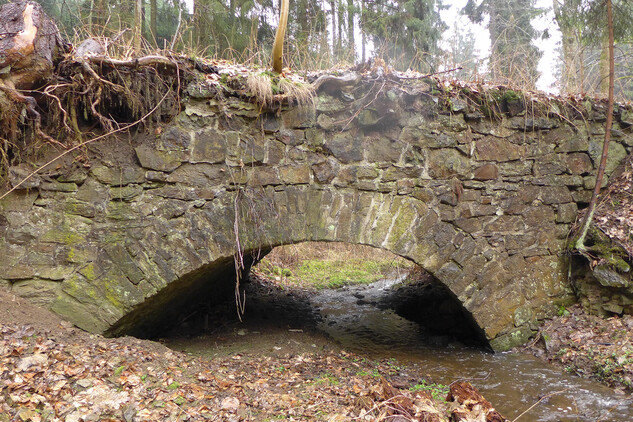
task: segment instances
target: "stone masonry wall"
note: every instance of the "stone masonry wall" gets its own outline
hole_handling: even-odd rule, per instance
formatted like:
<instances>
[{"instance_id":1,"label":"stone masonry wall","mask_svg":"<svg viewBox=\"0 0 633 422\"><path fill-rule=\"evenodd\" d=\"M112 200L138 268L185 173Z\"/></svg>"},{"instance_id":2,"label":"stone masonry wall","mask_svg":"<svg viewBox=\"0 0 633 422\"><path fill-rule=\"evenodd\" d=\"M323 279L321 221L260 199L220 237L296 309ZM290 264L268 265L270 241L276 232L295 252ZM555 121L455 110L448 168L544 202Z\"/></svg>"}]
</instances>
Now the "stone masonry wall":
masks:
<instances>
[{"instance_id":1,"label":"stone masonry wall","mask_svg":"<svg viewBox=\"0 0 633 422\"><path fill-rule=\"evenodd\" d=\"M89 167L69 163L32 178L0 203L0 282L16 293L48 307L85 329L94 332L143 334L172 310L204 295L213 296L220 280L234 274L233 259L238 244L247 260L258 251L286 243L306 241L341 241L374 245L417 262L447 286L473 316L495 349L502 350L526 341L543 318L556 312L556 305L570 299L563 248L579 205L588 202L602 143L604 112L592 104L575 119L562 119L557 111L531 118L524 100L500 97L496 105L499 119L490 119L464 94L448 99L424 82L352 79L347 84L321 84L313 107L283 106L273 110L259 106L215 81L191 84L181 114L160 133L94 145ZM633 146L628 111L619 113L606 174L610 174ZM24 165L9 169L14 184L31 169Z\"/></svg>"}]
</instances>

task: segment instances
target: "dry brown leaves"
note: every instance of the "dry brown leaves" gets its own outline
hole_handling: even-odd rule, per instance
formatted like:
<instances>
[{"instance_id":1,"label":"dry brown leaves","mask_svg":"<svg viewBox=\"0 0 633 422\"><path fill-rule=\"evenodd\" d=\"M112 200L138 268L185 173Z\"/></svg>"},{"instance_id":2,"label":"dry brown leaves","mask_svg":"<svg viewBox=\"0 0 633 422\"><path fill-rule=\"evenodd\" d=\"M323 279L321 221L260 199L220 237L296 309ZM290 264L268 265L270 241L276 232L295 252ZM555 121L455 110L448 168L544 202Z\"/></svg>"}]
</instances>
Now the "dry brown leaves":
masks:
<instances>
[{"instance_id":1,"label":"dry brown leaves","mask_svg":"<svg viewBox=\"0 0 633 422\"><path fill-rule=\"evenodd\" d=\"M594 219L594 224L610 238L627 251L630 257L633 257L633 232L632 228L633 220L633 156L629 156L626 160L624 167L624 171L617 177L612 180L606 190L601 194L600 201L596 209Z\"/></svg>"},{"instance_id":2,"label":"dry brown leaves","mask_svg":"<svg viewBox=\"0 0 633 422\"><path fill-rule=\"evenodd\" d=\"M621 391L633 391L633 316L614 317L606 319L588 314L577 305L568 310L570 314L557 317L546 323L542 328L540 334L546 345L546 356L549 360L562 364L567 371L583 376L595 378Z\"/></svg>"},{"instance_id":3,"label":"dry brown leaves","mask_svg":"<svg viewBox=\"0 0 633 422\"><path fill-rule=\"evenodd\" d=\"M36 330L30 326L0 324L0 421L179 421L216 420L229 421L283 419L290 420L356 421L449 421L450 409L465 408L459 404L434 400L425 392L414 392L393 387L387 378L395 374L393 367L386 363L368 361L355 355L344 352L315 353L292 355L276 358L258 355L235 355L210 361L170 350L156 343L129 338L109 339L61 326L51 331Z\"/></svg>"}]
</instances>

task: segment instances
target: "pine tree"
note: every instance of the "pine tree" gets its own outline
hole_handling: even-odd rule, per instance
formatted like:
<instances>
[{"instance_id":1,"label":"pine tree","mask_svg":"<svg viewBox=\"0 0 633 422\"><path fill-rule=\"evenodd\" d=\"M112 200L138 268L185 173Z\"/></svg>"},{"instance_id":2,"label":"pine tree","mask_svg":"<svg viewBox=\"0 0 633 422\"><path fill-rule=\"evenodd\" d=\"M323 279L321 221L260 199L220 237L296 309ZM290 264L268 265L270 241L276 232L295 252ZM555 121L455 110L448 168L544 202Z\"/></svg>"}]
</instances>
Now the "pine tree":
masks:
<instances>
[{"instance_id":1,"label":"pine tree","mask_svg":"<svg viewBox=\"0 0 633 422\"><path fill-rule=\"evenodd\" d=\"M373 41L378 54L385 59L395 68L404 70L408 68L426 72L435 69L439 60L439 41L445 26L439 15L439 11L442 6L441 0L407 0L403 1L377 0L373 2L366 2L363 10L362 29Z\"/></svg>"},{"instance_id":2,"label":"pine tree","mask_svg":"<svg viewBox=\"0 0 633 422\"><path fill-rule=\"evenodd\" d=\"M502 83L517 85L524 88L533 88L539 76L537 68L538 62L542 54L533 43L538 34L531 24L531 20L538 16L542 11L535 7L535 0L483 0L478 4L476 0L469 0L463 11L471 20L478 23L482 22L485 15L489 16L488 28L491 40L490 72L494 81Z\"/></svg>"}]
</instances>

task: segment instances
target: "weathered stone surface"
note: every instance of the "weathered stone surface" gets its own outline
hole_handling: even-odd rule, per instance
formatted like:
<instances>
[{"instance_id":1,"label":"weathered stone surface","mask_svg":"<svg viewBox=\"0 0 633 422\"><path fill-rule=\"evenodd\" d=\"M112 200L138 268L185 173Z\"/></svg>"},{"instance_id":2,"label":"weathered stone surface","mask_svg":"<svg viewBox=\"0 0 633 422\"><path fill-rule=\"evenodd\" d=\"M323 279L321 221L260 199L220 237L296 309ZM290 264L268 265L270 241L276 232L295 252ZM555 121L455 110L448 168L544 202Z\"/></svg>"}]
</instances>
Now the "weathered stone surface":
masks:
<instances>
[{"instance_id":1,"label":"weathered stone surface","mask_svg":"<svg viewBox=\"0 0 633 422\"><path fill-rule=\"evenodd\" d=\"M101 184L92 178L88 178L84 184L82 184L78 191L75 195L75 198L79 200L94 204L100 202L105 202L107 199L107 187Z\"/></svg>"},{"instance_id":2,"label":"weathered stone surface","mask_svg":"<svg viewBox=\"0 0 633 422\"><path fill-rule=\"evenodd\" d=\"M159 150L154 147L145 144L136 148L135 151L138 159L142 167L152 170L155 170L165 172L170 172L177 168L182 162L182 151L166 150Z\"/></svg>"},{"instance_id":3,"label":"weathered stone surface","mask_svg":"<svg viewBox=\"0 0 633 422\"><path fill-rule=\"evenodd\" d=\"M485 164L475 169L474 174L474 178L477 180L493 180L497 178L499 173L497 165L491 164Z\"/></svg>"},{"instance_id":4,"label":"weathered stone surface","mask_svg":"<svg viewBox=\"0 0 633 422\"><path fill-rule=\"evenodd\" d=\"M619 143L615 142L609 143L609 148L605 170L607 175L613 172L613 171L627 155L625 147ZM604 143L604 138L593 138L589 140L588 152L596 168L597 168L601 158L602 152L602 147Z\"/></svg>"},{"instance_id":5,"label":"weathered stone surface","mask_svg":"<svg viewBox=\"0 0 633 422\"><path fill-rule=\"evenodd\" d=\"M440 125L440 127L448 129L452 131L459 132L466 130L469 127L465 121L463 114L459 113L460 114L442 115L438 116L437 121Z\"/></svg>"},{"instance_id":6,"label":"weathered stone surface","mask_svg":"<svg viewBox=\"0 0 633 422\"><path fill-rule=\"evenodd\" d=\"M190 162L195 163L222 163L225 159L226 150L225 137L218 131L212 128L196 133L193 140L192 149Z\"/></svg>"},{"instance_id":7,"label":"weathered stone surface","mask_svg":"<svg viewBox=\"0 0 633 422\"><path fill-rule=\"evenodd\" d=\"M556 154L553 153L542 156L534 165L534 176L553 175L557 175L565 173L567 170L567 164L565 161L566 156L562 154Z\"/></svg>"},{"instance_id":8,"label":"weathered stone surface","mask_svg":"<svg viewBox=\"0 0 633 422\"><path fill-rule=\"evenodd\" d=\"M564 204L559 205L557 211L556 222L561 223L573 223L576 219L577 214L578 212L578 208L575 202Z\"/></svg>"},{"instance_id":9,"label":"weathered stone surface","mask_svg":"<svg viewBox=\"0 0 633 422\"><path fill-rule=\"evenodd\" d=\"M593 165L588 155L584 153L574 153L567 155L566 161L567 167L572 174L583 175L587 175L593 171Z\"/></svg>"},{"instance_id":10,"label":"weathered stone surface","mask_svg":"<svg viewBox=\"0 0 633 422\"><path fill-rule=\"evenodd\" d=\"M32 206L38 196L37 190L19 190L13 192L9 194L0 201L0 210L5 212L18 211L16 212L24 211L28 211Z\"/></svg>"},{"instance_id":11,"label":"weathered stone surface","mask_svg":"<svg viewBox=\"0 0 633 422\"><path fill-rule=\"evenodd\" d=\"M178 126L170 126L161 134L159 145L158 144L159 149L168 150L184 151L189 149L191 142L192 134L189 132Z\"/></svg>"},{"instance_id":12,"label":"weathered stone surface","mask_svg":"<svg viewBox=\"0 0 633 422\"><path fill-rule=\"evenodd\" d=\"M462 153L453 149L438 149L430 152L428 167L429 176L433 178L449 178L458 174L463 175L469 175L470 171L470 163Z\"/></svg>"},{"instance_id":13,"label":"weathered stone surface","mask_svg":"<svg viewBox=\"0 0 633 422\"><path fill-rule=\"evenodd\" d=\"M221 100L198 91L158 139L147 139L127 156L96 158L89 172L78 167L62 168L0 201L0 283L18 286L14 290L45 304L85 329L115 334L151 331L200 297L212 297L233 273L237 223L240 246L247 252L287 243L317 240L363 243L390 250L420 264L450 288L499 351L527 340L539 320L552 313L553 301L564 301L570 294L564 258L559 255L580 203L588 201L601 124L577 121L574 126L558 120L532 118L527 110L513 110L497 122L460 106L447 110L429 94L400 97L393 88L380 91L365 116L359 117L361 92L320 94L313 109L281 105L278 115L231 95ZM625 126L614 140L616 160L633 142ZM604 305L623 312L633 306L618 299ZM613 291L624 282L608 275L602 280Z\"/></svg>"},{"instance_id":14,"label":"weathered stone surface","mask_svg":"<svg viewBox=\"0 0 633 422\"><path fill-rule=\"evenodd\" d=\"M215 186L224 183L231 172L226 166L217 164L215 165L203 163L204 164L186 164L177 169L165 178L166 182L181 184L185 186L204 187Z\"/></svg>"},{"instance_id":15,"label":"weathered stone surface","mask_svg":"<svg viewBox=\"0 0 633 422\"><path fill-rule=\"evenodd\" d=\"M305 134L303 131L284 129L282 129L277 133L276 138L284 144L286 145L295 146L303 144L305 141Z\"/></svg>"},{"instance_id":16,"label":"weathered stone surface","mask_svg":"<svg viewBox=\"0 0 633 422\"><path fill-rule=\"evenodd\" d=\"M15 280L30 279L35 276L35 271L32 267L23 265L16 265L5 269L3 277L8 280Z\"/></svg>"},{"instance_id":17,"label":"weathered stone surface","mask_svg":"<svg viewBox=\"0 0 633 422\"><path fill-rule=\"evenodd\" d=\"M98 165L91 168L92 175L101 183L113 186L124 186L133 183L142 183L145 179L145 174L142 168L139 167L125 166L117 168L113 167L108 167L104 165Z\"/></svg>"},{"instance_id":18,"label":"weathered stone surface","mask_svg":"<svg viewBox=\"0 0 633 422\"><path fill-rule=\"evenodd\" d=\"M358 114L358 124L362 127L370 127L378 124L383 118L384 114L374 109L369 108L365 108Z\"/></svg>"},{"instance_id":19,"label":"weathered stone surface","mask_svg":"<svg viewBox=\"0 0 633 422\"><path fill-rule=\"evenodd\" d=\"M361 139L347 132L345 133L338 133L330 137L325 140L324 147L328 149L334 157L343 163L350 163L356 161L361 161L363 158L363 153Z\"/></svg>"},{"instance_id":20,"label":"weathered stone surface","mask_svg":"<svg viewBox=\"0 0 633 422\"><path fill-rule=\"evenodd\" d=\"M113 200L128 201L135 197L139 195L143 192L143 188L139 185L127 185L129 186L117 187L110 187L110 198Z\"/></svg>"},{"instance_id":21,"label":"weathered stone surface","mask_svg":"<svg viewBox=\"0 0 633 422\"><path fill-rule=\"evenodd\" d=\"M336 176L338 168L338 165L334 162L330 160L324 160L324 161L317 163L312 166L312 170L314 174L315 181L321 184L329 184Z\"/></svg>"},{"instance_id":22,"label":"weathered stone surface","mask_svg":"<svg viewBox=\"0 0 633 422\"><path fill-rule=\"evenodd\" d=\"M25 189L35 188L41 185L42 180L40 176L36 174L31 175L35 169L30 166L26 164L19 164L21 165L13 166L9 167L8 172L8 180L12 188Z\"/></svg>"},{"instance_id":23,"label":"weathered stone surface","mask_svg":"<svg viewBox=\"0 0 633 422\"><path fill-rule=\"evenodd\" d=\"M64 207L66 213L78 215L89 218L94 218L96 211L94 205L82 201L72 200L67 201Z\"/></svg>"},{"instance_id":24,"label":"weathered stone surface","mask_svg":"<svg viewBox=\"0 0 633 422\"><path fill-rule=\"evenodd\" d=\"M508 350L512 348L526 343L535 333L535 331L531 330L529 326L524 326L515 330L510 333L502 335L496 338L490 342L491 347L495 350Z\"/></svg>"},{"instance_id":25,"label":"weathered stone surface","mask_svg":"<svg viewBox=\"0 0 633 422\"><path fill-rule=\"evenodd\" d=\"M384 137L371 136L373 137L365 137L364 142L365 156L367 161L374 163L381 162L397 163L400 159L401 154L405 146L402 142Z\"/></svg>"},{"instance_id":26,"label":"weathered stone surface","mask_svg":"<svg viewBox=\"0 0 633 422\"><path fill-rule=\"evenodd\" d=\"M59 288L58 284L53 284L46 280L34 279L19 281L13 283L11 288L13 293L25 298L38 305L43 306L47 306L52 303L57 296Z\"/></svg>"},{"instance_id":27,"label":"weathered stone surface","mask_svg":"<svg viewBox=\"0 0 633 422\"><path fill-rule=\"evenodd\" d=\"M500 162L517 160L523 158L526 150L525 146L514 144L505 139L501 139L492 137L488 137L476 142L476 155L479 160L492 161L496 161Z\"/></svg>"},{"instance_id":28,"label":"weathered stone surface","mask_svg":"<svg viewBox=\"0 0 633 422\"><path fill-rule=\"evenodd\" d=\"M628 277L623 276L616 271L610 268L606 265L599 265L593 269L593 274L599 282L602 285L606 287L627 288L631 286L632 284Z\"/></svg>"},{"instance_id":29,"label":"weathered stone surface","mask_svg":"<svg viewBox=\"0 0 633 422\"><path fill-rule=\"evenodd\" d=\"M73 183L80 184L84 182L88 176L86 170L81 168L73 168L57 177L57 181L65 183Z\"/></svg>"},{"instance_id":30,"label":"weathered stone surface","mask_svg":"<svg viewBox=\"0 0 633 422\"><path fill-rule=\"evenodd\" d=\"M291 166L284 166L279 168L279 177L282 183L294 185L299 184L308 184L310 181L310 166L306 164L307 165Z\"/></svg>"},{"instance_id":31,"label":"weathered stone surface","mask_svg":"<svg viewBox=\"0 0 633 422\"><path fill-rule=\"evenodd\" d=\"M304 129L309 128L314 126L316 117L316 112L315 108L311 107L294 107L290 109L283 112L282 113L281 117L286 128L297 129Z\"/></svg>"},{"instance_id":32,"label":"weathered stone surface","mask_svg":"<svg viewBox=\"0 0 633 422\"><path fill-rule=\"evenodd\" d=\"M229 132L226 139L227 145L227 157L240 165L245 165L262 163L264 161L266 149L265 148L266 140L260 132L253 135L241 135L234 132Z\"/></svg>"},{"instance_id":33,"label":"weathered stone surface","mask_svg":"<svg viewBox=\"0 0 633 422\"><path fill-rule=\"evenodd\" d=\"M383 171L382 177L382 181L389 182L397 181L402 179L409 178L416 178L420 177L421 173L421 169L416 167L399 167L391 166ZM359 177L370 178L374 173L370 170L366 170L362 169Z\"/></svg>"},{"instance_id":34,"label":"weathered stone surface","mask_svg":"<svg viewBox=\"0 0 633 422\"><path fill-rule=\"evenodd\" d=\"M250 171L248 179L248 185L258 186L277 185L282 183L277 171L274 168L256 167Z\"/></svg>"},{"instance_id":35,"label":"weathered stone surface","mask_svg":"<svg viewBox=\"0 0 633 422\"><path fill-rule=\"evenodd\" d=\"M537 118L527 117L513 117L507 121L509 127L516 130L530 131L541 130L547 130L552 129L558 127L558 123L554 120L541 117Z\"/></svg>"},{"instance_id":36,"label":"weathered stone surface","mask_svg":"<svg viewBox=\"0 0 633 422\"><path fill-rule=\"evenodd\" d=\"M346 105L338 99L330 95L326 94L322 94L317 97L316 106L316 111L324 113L331 113L340 112L346 109Z\"/></svg>"}]
</instances>

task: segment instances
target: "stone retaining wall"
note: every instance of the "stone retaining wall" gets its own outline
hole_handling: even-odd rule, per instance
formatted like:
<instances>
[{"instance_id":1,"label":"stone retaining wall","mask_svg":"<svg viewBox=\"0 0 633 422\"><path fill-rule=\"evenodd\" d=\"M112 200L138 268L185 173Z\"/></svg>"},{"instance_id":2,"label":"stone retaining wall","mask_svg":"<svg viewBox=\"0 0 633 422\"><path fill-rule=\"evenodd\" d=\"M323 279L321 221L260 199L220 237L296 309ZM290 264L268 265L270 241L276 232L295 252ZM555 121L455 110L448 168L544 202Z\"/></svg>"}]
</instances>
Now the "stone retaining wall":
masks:
<instances>
[{"instance_id":1,"label":"stone retaining wall","mask_svg":"<svg viewBox=\"0 0 633 422\"><path fill-rule=\"evenodd\" d=\"M602 143L604 114L599 107L587 109L583 119L567 121L555 116L529 117L524 100L501 99L499 120L487 118L462 95L447 101L428 84L366 80L335 89L323 83L314 107L284 107L268 111L225 90L220 96L217 82L190 85L182 113L159 134L97 145L89 167L68 164L33 178L0 203L0 281L16 293L48 307L87 330L95 332L146 334L191 300L212 297L223 280L235 273L233 259L239 243L247 268L253 255L281 244L305 241L344 241L383 248L418 263L447 286L471 314L497 351L527 341L542 320L570 298L564 251L566 236L580 206L589 200ZM620 112L606 172L610 174L633 146L628 113ZM10 169L14 183L31 170L24 165Z\"/></svg>"}]
</instances>

